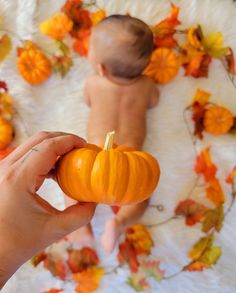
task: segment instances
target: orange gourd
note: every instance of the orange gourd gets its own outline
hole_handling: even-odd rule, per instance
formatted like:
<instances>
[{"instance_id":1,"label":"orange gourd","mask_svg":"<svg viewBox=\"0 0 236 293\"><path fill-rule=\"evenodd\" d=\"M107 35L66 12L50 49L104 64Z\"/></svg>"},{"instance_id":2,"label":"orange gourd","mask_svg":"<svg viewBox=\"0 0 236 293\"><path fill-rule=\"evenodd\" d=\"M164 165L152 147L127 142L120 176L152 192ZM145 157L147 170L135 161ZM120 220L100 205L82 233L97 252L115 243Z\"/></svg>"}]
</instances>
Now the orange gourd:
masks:
<instances>
[{"instance_id":1,"label":"orange gourd","mask_svg":"<svg viewBox=\"0 0 236 293\"><path fill-rule=\"evenodd\" d=\"M180 59L178 55L175 52L168 48L159 48L154 51L152 55L150 64L147 67L144 72L144 74L152 78L157 82L161 84L165 84L174 78L177 74L179 70L180 66Z\"/></svg>"},{"instance_id":2,"label":"orange gourd","mask_svg":"<svg viewBox=\"0 0 236 293\"><path fill-rule=\"evenodd\" d=\"M3 150L12 142L14 133L13 128L13 127L10 122L9 122L5 119L0 117L0 150Z\"/></svg>"},{"instance_id":3,"label":"orange gourd","mask_svg":"<svg viewBox=\"0 0 236 293\"><path fill-rule=\"evenodd\" d=\"M121 146L113 147L113 133L108 133L105 145L103 149L95 145L89 144L84 148L73 150L64 156L60 158L57 165L56 174L58 182L63 191L70 197L82 202L92 202L116 205L123 205L141 202L148 198L157 186L160 174L159 166L155 158L144 152L135 150L129 147Z\"/></svg>"},{"instance_id":4,"label":"orange gourd","mask_svg":"<svg viewBox=\"0 0 236 293\"><path fill-rule=\"evenodd\" d=\"M204 118L204 126L206 131L211 134L218 135L228 133L232 126L233 126L234 120L232 113L227 109L221 106L211 106L206 112Z\"/></svg>"},{"instance_id":5,"label":"orange gourd","mask_svg":"<svg viewBox=\"0 0 236 293\"><path fill-rule=\"evenodd\" d=\"M23 48L19 48L18 51L18 61L17 65L19 72L24 79L29 83L33 85L38 85L42 83L47 80L50 76L52 72L52 69L51 64L48 58L47 57L36 45L29 41L25 41L25 47Z\"/></svg>"}]
</instances>

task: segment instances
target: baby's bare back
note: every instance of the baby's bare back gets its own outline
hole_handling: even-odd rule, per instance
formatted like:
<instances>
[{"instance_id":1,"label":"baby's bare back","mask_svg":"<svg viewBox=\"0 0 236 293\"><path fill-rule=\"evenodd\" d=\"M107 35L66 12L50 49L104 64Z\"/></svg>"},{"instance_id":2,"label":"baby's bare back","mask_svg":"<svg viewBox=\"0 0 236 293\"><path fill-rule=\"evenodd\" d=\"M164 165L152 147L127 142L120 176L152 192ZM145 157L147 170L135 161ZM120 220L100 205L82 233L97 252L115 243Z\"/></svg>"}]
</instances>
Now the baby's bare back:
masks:
<instances>
[{"instance_id":1,"label":"baby's bare back","mask_svg":"<svg viewBox=\"0 0 236 293\"><path fill-rule=\"evenodd\" d=\"M105 78L98 76L93 76L88 79L86 90L86 99L91 108L87 130L87 137L89 142L100 145L104 143L107 132L114 130L116 130L115 143L131 146L137 149L141 149L146 135L146 112L149 104L152 87L148 78L142 77L137 81L130 85L119 85L111 82Z\"/></svg>"}]
</instances>

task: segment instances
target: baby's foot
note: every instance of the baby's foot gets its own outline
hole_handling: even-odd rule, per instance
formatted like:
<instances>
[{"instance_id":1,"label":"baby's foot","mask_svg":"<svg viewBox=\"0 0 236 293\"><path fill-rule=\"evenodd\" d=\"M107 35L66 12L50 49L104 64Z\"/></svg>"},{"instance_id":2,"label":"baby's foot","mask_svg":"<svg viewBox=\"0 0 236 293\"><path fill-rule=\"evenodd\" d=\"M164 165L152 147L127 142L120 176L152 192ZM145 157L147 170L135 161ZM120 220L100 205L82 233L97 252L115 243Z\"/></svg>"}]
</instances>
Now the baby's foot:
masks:
<instances>
[{"instance_id":1,"label":"baby's foot","mask_svg":"<svg viewBox=\"0 0 236 293\"><path fill-rule=\"evenodd\" d=\"M105 225L105 229L101 239L101 244L106 252L110 254L113 250L115 246L116 242L120 235L123 231L123 227L120 222L116 219L114 217L114 219L107 221Z\"/></svg>"},{"instance_id":2,"label":"baby's foot","mask_svg":"<svg viewBox=\"0 0 236 293\"><path fill-rule=\"evenodd\" d=\"M87 246L92 244L93 240L94 239L92 230L91 225L87 225L87 226L82 227L79 229L73 232L67 236L68 240L72 243L76 244L80 244L82 246Z\"/></svg>"}]
</instances>

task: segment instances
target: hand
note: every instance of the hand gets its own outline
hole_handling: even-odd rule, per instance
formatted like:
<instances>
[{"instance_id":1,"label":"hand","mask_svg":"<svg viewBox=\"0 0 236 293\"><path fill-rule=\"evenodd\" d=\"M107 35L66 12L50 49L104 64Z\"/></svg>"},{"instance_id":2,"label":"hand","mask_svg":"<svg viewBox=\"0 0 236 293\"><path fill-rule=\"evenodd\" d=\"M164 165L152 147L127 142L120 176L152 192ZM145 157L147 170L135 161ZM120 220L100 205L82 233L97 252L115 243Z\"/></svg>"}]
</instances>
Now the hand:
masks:
<instances>
[{"instance_id":1,"label":"hand","mask_svg":"<svg viewBox=\"0 0 236 293\"><path fill-rule=\"evenodd\" d=\"M51 174L58 156L65 154L74 148L84 147L85 142L77 136L63 133L53 133L41 132L30 138L0 163L0 229L1 233L0 240L0 289L9 277L15 272L18 267L37 253L45 248L49 245L89 222L93 216L95 208L94 204L77 204L68 208L63 211L59 211L53 207L36 193L49 174Z\"/></svg>"}]
</instances>

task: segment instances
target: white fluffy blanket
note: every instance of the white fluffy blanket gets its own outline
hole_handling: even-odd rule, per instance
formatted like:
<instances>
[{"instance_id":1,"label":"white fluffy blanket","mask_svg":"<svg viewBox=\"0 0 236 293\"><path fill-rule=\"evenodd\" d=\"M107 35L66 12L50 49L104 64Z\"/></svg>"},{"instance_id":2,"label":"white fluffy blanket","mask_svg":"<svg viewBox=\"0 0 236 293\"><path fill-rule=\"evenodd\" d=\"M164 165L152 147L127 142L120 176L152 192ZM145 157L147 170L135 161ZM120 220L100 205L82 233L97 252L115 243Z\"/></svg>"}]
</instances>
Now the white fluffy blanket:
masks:
<instances>
[{"instance_id":1,"label":"white fluffy blanket","mask_svg":"<svg viewBox=\"0 0 236 293\"><path fill-rule=\"evenodd\" d=\"M184 124L182 115L184 107L189 104L196 89L200 87L212 93L212 100L229 108L236 114L236 92L230 83L226 74L219 62L214 61L210 68L209 79L195 79L183 76L182 70L174 81L161 88L161 101L157 108L150 111L148 115L148 133L145 146L146 150L154 154L159 159L162 171L160 184L152 199L152 203L163 204L165 208L163 212L159 212L149 209L142 220L143 223L158 222L168 218L181 198L185 198L194 181L195 176L193 172L194 153L193 148ZM14 51L1 67L0 79L6 80L16 101L17 107L24 119L28 129L31 134L39 130L58 130L76 133L81 136L85 136L86 125L88 110L82 101L82 94L85 77L89 73L90 68L86 60L75 55L75 65L65 79L55 76L43 85L38 87L31 87L22 80L16 69L16 55ZM217 244L222 247L223 254L218 263L212 270L196 273L183 273L175 278L158 283L153 282L153 292L174 293L235 293L236 281L235 275L236 267L236 206L227 218L222 231L217 237ZM62 5L65 0L0 0L1 22L1 27L15 32L14 46L19 45L19 39L32 39L45 48L49 43L48 38L39 34L37 27L41 21L52 16ZM206 33L219 31L224 34L226 44L231 46L236 53L236 4L231 0L174 0L175 4L181 7L180 17L183 27L188 27L200 23ZM160 259L163 268L169 273L174 273L183 265L187 263L187 252L201 236L200 227L197 225L192 228L185 225L183 220L169 222L152 231L156 246L153 253ZM100 0L98 4L106 9L109 14L129 12L149 23L155 23L162 19L169 14L169 0ZM6 293L37 293L50 288L60 286L60 281L55 279L46 271L42 269L33 269L30 264L25 264L12 278L1 292ZM197 146L200 148L212 143L212 153L214 159L220 167L220 175L223 179L236 162L236 148L235 137L223 136L218 137L206 136L205 140ZM128 270L121 269L118 274L104 277L98 292L105 293L122 293L135 292L125 284ZM62 194L55 184L47 181L40 193L58 207L63 207ZM102 206L98 208L93 222L98 243L104 220L111 216L109 209ZM113 255L106 257L98 246L98 251L104 265L111 265L116 263L116 250ZM17 142L25 140L25 134L17 119ZM67 286L66 293L74 292L72 284Z\"/></svg>"}]
</instances>

